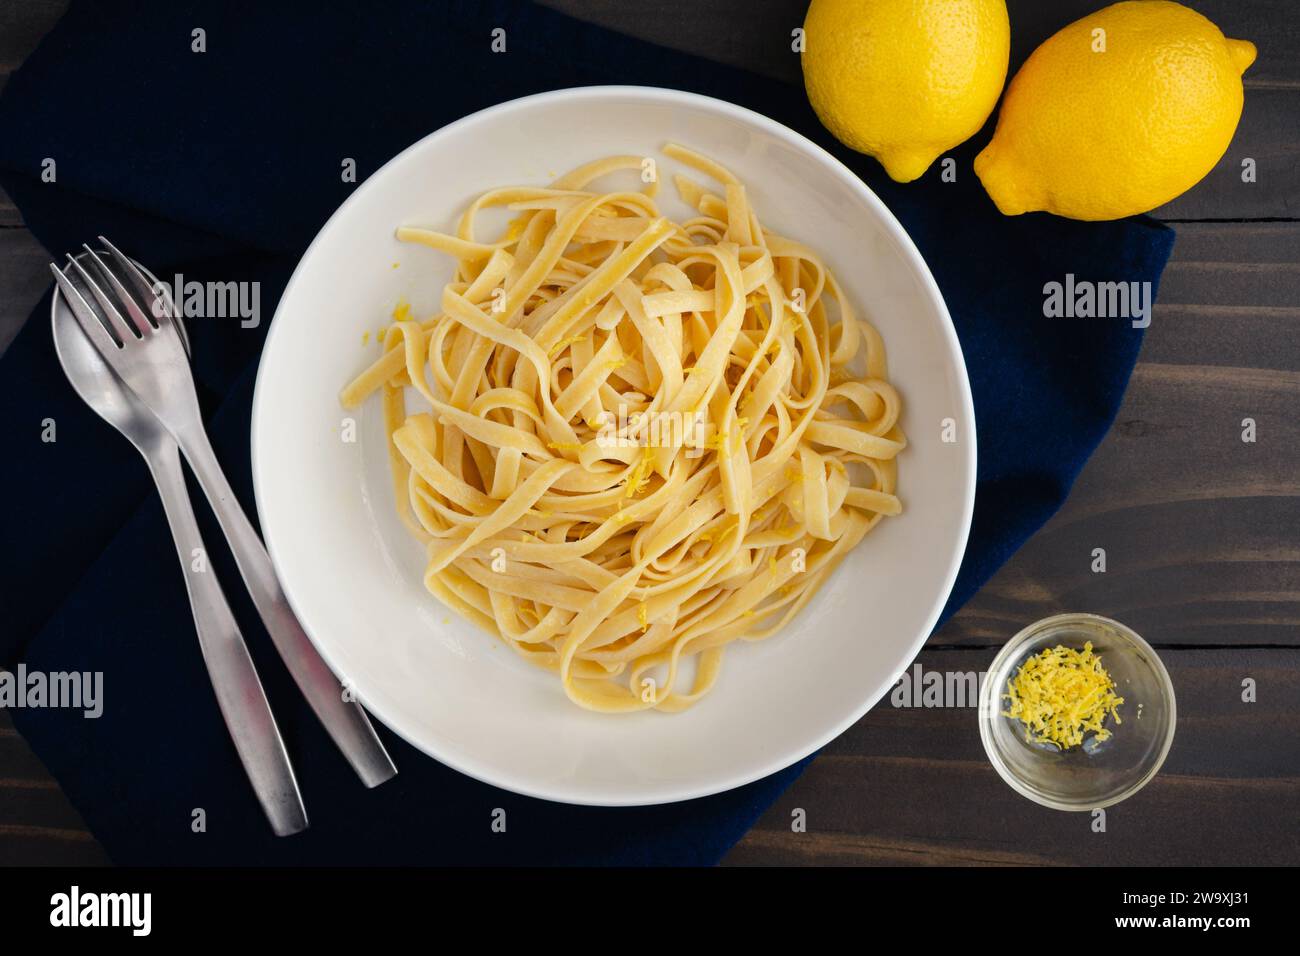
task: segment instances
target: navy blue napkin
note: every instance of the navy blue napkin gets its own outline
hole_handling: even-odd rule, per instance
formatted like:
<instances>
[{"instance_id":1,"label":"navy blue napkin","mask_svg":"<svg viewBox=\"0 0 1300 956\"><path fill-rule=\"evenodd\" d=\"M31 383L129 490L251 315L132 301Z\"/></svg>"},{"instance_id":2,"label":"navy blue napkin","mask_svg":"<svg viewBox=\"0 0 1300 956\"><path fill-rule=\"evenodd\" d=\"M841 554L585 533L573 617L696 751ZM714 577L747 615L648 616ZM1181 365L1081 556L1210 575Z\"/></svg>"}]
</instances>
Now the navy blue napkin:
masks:
<instances>
[{"instance_id":1,"label":"navy blue napkin","mask_svg":"<svg viewBox=\"0 0 1300 956\"><path fill-rule=\"evenodd\" d=\"M1142 338L1127 320L1045 318L1044 284L1079 280L1158 282L1174 233L1148 219L1086 225L1039 215L1007 219L997 213L970 170L976 142L955 150L956 182L942 182L938 166L908 187L891 183L875 163L839 147L822 130L797 87L645 44L524 3L411 3L288 6L207 2L77 2L8 85L0 99L0 178L38 239L59 254L102 232L167 277L261 282L261 313L268 318L299 254L353 185L341 182L341 160L356 159L359 180L426 133L482 107L541 90L602 83L670 86L710 94L762 111L830 148L853 167L898 215L930 263L957 325L974 390L979 444L979 482L973 534L945 620L1055 511L1116 412ZM451 771L380 730L402 773L374 792L363 789L316 723L273 652L203 507L203 530L264 680L301 780L313 827L290 840L272 838L239 768L202 666L174 553L155 492L131 447L80 403L58 370L48 331L48 296L0 363L0 403L7 433L0 486L4 509L0 561L0 663L44 671L98 671L104 674L104 711L97 720L61 709L17 709L13 719L111 855L119 863L710 863L720 858L803 768L801 764L733 792L677 805L621 809L567 807L501 792ZM191 322L196 377L217 450L249 514L254 513L247 448L252 381L265 330L228 320ZM505 30L506 53L492 52L493 29ZM491 828L495 810L506 810L506 833ZM207 829L191 826L201 808Z\"/></svg>"}]
</instances>

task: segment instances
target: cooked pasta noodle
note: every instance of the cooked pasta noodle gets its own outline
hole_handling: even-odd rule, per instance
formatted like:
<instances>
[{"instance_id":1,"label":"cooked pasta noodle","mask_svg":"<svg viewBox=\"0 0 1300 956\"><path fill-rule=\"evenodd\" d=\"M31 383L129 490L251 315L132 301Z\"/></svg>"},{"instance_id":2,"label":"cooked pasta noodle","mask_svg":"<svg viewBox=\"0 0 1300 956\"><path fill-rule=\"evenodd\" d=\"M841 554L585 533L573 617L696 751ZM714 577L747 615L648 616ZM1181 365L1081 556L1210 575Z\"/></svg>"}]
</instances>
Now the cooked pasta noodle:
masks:
<instances>
[{"instance_id":1,"label":"cooked pasta noodle","mask_svg":"<svg viewBox=\"0 0 1300 956\"><path fill-rule=\"evenodd\" d=\"M396 236L450 254L458 264L435 315L418 320L402 305L382 335L382 355L341 392L346 408L381 392L395 496L404 522L427 545L426 587L450 608L498 636L528 660L555 671L573 702L600 712L685 709L713 687L728 643L768 637L793 617L881 516L900 514L895 457L904 447L898 394L887 380L885 347L874 327L856 316L833 276L811 248L763 229L741 181L718 164L681 146L667 145L664 154L718 182L716 191L679 174L674 184L696 215L678 224L659 214L654 183L629 192L593 192L592 182L614 172L655 168L640 156L616 156L581 166L544 188L520 186L488 191L467 207L453 235L402 226ZM515 213L504 234L491 242L477 238L476 217L495 206Z\"/></svg>"}]
</instances>

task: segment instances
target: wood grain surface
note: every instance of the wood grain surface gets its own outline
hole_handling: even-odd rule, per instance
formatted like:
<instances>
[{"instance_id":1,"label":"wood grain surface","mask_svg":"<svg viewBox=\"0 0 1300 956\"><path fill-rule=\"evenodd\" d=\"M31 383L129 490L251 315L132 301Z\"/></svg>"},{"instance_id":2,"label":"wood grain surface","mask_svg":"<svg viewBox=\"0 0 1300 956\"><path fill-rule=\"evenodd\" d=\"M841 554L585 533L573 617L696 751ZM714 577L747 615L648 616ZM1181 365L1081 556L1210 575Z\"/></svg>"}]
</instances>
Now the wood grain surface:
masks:
<instances>
[{"instance_id":1,"label":"wood grain surface","mask_svg":"<svg viewBox=\"0 0 1300 956\"><path fill-rule=\"evenodd\" d=\"M1120 618L1160 647L1178 693L1179 728L1163 772L1141 793L1108 811L1105 832L1094 832L1090 815L1047 811L1017 796L996 776L980 746L974 708L898 708L885 701L830 746L727 858L729 864L1001 865L1005 864L1300 864L1300 496L1300 18L1293 0L1198 0L1190 3L1231 35L1255 41L1260 56L1246 76L1246 107L1235 140L1218 167L1196 188L1155 213L1179 232L1142 354L1118 419L1075 485L1067 504L927 646L919 661L925 669L981 672L1007 637L1035 619L1065 610L1088 610ZM802 0L549 0L547 5L641 38L793 82L801 77L788 40L807 6ZM98 863L107 860L55 784L0 711L0 863ZM43 253L11 204L0 194L0 350L45 288ZM0 1L0 87L61 14L63 0ZM1106 3L1092 0L1008 0L1013 32L1013 67L1058 27ZM1106 549L1106 573L1092 572L1092 550ZM1242 182L1240 165L1255 160L1258 181ZM1243 419L1255 421L1257 441L1242 442ZM1258 687L1255 703L1241 700L1246 677ZM807 821L805 833L792 829L795 810Z\"/></svg>"}]
</instances>

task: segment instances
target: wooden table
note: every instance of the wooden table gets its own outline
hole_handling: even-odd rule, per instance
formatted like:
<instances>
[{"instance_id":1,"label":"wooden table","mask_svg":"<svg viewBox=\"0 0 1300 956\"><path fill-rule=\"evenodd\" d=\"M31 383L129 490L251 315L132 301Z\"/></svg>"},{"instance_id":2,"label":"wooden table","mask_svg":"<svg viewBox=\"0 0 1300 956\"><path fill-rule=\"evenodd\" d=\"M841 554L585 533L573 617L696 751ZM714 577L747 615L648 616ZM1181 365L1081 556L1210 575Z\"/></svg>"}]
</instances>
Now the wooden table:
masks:
<instances>
[{"instance_id":1,"label":"wooden table","mask_svg":"<svg viewBox=\"0 0 1300 956\"><path fill-rule=\"evenodd\" d=\"M1162 773L1140 794L1108 811L1106 833L1093 832L1090 815L1046 811L1016 795L997 777L980 748L974 709L898 709L885 701L825 751L726 859L735 864L1300 864L1300 20L1293 0L1197 0L1191 3L1231 36L1254 40L1260 57L1246 76L1246 108L1234 142L1219 166L1194 190L1155 213L1179 234L1139 363L1118 420L1082 474L1066 505L926 647L919 659L925 669L981 671L1008 637L1032 620L1065 610L1093 611L1122 619L1159 647L1178 691L1179 733ZM790 30L802 22L801 0L552 0L551 6L653 41L796 82L800 66L789 50ZM0 713L0 863L99 863L106 858L44 769ZM0 348L7 343L47 284L47 255L24 228L13 205L0 196ZM56 21L64 5L60 0L0 2L0 85ZM1013 68L1052 31L1104 3L1091 0L1008 0L1013 32ZM1257 182L1243 183L1239 171L1245 157L1256 161ZM1242 702L1242 682L1249 677L1258 685L1257 703ZM1106 548L1107 572L1091 572L1092 550ZM1257 442L1241 441L1245 418L1256 421ZM792 832L794 811L806 814L807 832Z\"/></svg>"}]
</instances>

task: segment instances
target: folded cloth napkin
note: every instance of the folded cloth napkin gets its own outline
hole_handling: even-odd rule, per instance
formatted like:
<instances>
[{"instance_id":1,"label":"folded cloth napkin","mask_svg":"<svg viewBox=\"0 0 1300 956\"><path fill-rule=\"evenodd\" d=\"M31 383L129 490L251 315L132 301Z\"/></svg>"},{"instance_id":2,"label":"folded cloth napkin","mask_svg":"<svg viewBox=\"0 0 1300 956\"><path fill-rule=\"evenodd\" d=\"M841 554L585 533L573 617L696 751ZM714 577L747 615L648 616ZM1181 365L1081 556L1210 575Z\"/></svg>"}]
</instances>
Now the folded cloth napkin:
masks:
<instances>
[{"instance_id":1,"label":"folded cloth napkin","mask_svg":"<svg viewBox=\"0 0 1300 956\"><path fill-rule=\"evenodd\" d=\"M1114 417L1142 338L1128 321L1045 318L1043 285L1057 280L1158 282L1174 233L1147 219L1088 225L1043 216L1001 217L971 174L972 145L955 150L957 181L944 183L937 168L907 187L891 183L877 165L829 140L797 87L649 45L528 4L482 2L293 5L171 2L142 9L134 2L76 2L0 97L0 179L45 247L60 255L101 232L167 277L261 282L261 312L268 317L297 258L328 215L355 187L340 181L341 159L354 158L361 179L402 148L450 121L497 102L548 89L604 83L672 86L709 94L759 110L815 139L849 163L898 215L932 268L957 325L974 391L980 456L974 528L946 618L1057 508ZM364 790L322 731L276 657L222 548L212 547L214 562L255 656L299 775L314 826L291 840L272 837L240 769L203 670L161 505L130 445L81 404L59 372L49 335L47 297L0 363L0 406L11 431L0 486L5 504L0 559L0 663L24 662L29 670L103 672L104 707L97 720L67 709L19 709L13 719L115 861L126 864L554 863L693 864L716 862L797 775L803 763L731 792L676 805L616 810L563 806L499 791L445 768L380 729L402 773L375 791ZM251 515L248 434L253 376L265 329L209 320L191 323L196 376L218 454ZM201 505L204 536L214 545L223 539ZM495 809L506 810L506 834L490 827ZM497 28L505 30L506 53L491 49Z\"/></svg>"}]
</instances>

